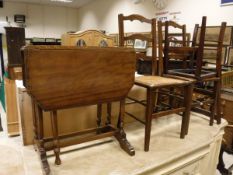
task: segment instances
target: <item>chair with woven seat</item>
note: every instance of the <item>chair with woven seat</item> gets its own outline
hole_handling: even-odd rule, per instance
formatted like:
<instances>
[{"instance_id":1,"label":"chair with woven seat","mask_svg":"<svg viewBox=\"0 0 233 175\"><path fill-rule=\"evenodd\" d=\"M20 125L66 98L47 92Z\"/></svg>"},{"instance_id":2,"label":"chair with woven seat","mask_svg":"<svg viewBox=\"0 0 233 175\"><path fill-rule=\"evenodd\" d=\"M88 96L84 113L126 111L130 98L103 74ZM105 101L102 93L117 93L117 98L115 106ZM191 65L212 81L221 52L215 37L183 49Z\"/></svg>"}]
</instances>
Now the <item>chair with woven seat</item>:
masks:
<instances>
[{"instance_id":1,"label":"chair with woven seat","mask_svg":"<svg viewBox=\"0 0 233 175\"><path fill-rule=\"evenodd\" d=\"M195 39L192 45L189 50L190 50L192 55L190 63L188 68L182 69L175 69L169 70L167 69L169 62L170 57L173 52L182 48L174 48L169 45L169 32L170 22L165 22L165 33L164 56L164 60L165 64L164 68L166 73L169 74L178 76L183 77L195 79L197 82L194 87L194 91L205 96L208 95L208 97L201 97L200 99L196 99L192 106L193 111L201 113L210 117L210 125L213 125L215 117L219 125L221 123L220 100L221 76L221 61L223 41L226 24L224 21L221 26L219 31L217 40L205 40L206 22L206 18L205 15L202 19L202 24L200 30L200 32L195 34L198 37L199 41L197 44ZM216 64L215 68L210 70L204 68L203 52L207 42L211 42L212 46L216 45L215 51L216 49ZM214 85L209 89L205 89L208 87L205 85L212 83Z\"/></svg>"},{"instance_id":2,"label":"chair with woven seat","mask_svg":"<svg viewBox=\"0 0 233 175\"><path fill-rule=\"evenodd\" d=\"M151 60L152 64L152 75L144 75L135 77L135 85L142 87L146 89L146 100L139 100L129 96L130 100L131 100L146 107L145 120L141 120L131 114L125 113L134 118L135 118L142 123L145 124L145 133L144 150L149 151L150 138L151 130L152 119L155 118L161 117L166 115L178 113L182 113L182 122L181 127L180 138L184 138L188 133L188 129L190 116L191 100L192 90L193 86L193 82L185 80L181 78L180 79L170 78L159 76L159 72L160 70L157 63L162 57L161 53L159 52L157 57L157 24L156 19L147 19L142 16L134 14L127 16L123 16L123 14L119 14L118 18L119 22L119 46L124 47L124 43L125 43L129 40L133 40L138 39L146 41L151 43L152 47L152 57L145 56L147 55L142 56L142 52L137 54L141 57L146 58ZM184 88L185 95L184 100L181 106L175 107L167 105L169 104L164 104L164 106L158 106L157 100L156 100L159 94L163 88L170 88L168 87L180 88ZM151 36L146 36L141 33L135 33L127 37L124 32L124 21L137 21L151 25ZM174 94L170 94L168 91L165 95L169 96L170 95L177 96Z\"/></svg>"}]
</instances>

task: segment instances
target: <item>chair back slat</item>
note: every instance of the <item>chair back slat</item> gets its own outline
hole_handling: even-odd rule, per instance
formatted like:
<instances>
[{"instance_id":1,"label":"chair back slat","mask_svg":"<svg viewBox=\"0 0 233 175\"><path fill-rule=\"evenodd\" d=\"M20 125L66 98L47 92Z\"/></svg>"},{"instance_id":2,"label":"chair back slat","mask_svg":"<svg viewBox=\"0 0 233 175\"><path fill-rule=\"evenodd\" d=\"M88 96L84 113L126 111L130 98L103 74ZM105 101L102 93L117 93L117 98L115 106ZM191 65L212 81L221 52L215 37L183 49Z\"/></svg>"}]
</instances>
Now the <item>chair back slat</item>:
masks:
<instances>
[{"instance_id":1,"label":"chair back slat","mask_svg":"<svg viewBox=\"0 0 233 175\"><path fill-rule=\"evenodd\" d=\"M155 18L151 19L148 19L140 15L135 14L127 16L123 16L123 14L119 14L118 16L119 32L119 46L124 47L126 42L129 40L135 40L137 39L146 41L151 43L152 47L152 54L151 58L152 64L152 75L156 75L158 74L157 55L157 44L156 39L157 41L156 31L157 31L156 27L157 27ZM125 31L124 22L127 21L137 21L146 23L151 24L151 34L150 36L146 36L142 34L138 33L135 34L135 33L128 36L125 36Z\"/></svg>"},{"instance_id":2,"label":"chair back slat","mask_svg":"<svg viewBox=\"0 0 233 175\"><path fill-rule=\"evenodd\" d=\"M152 42L152 38L149 37L142 34L134 34L124 37L124 40L133 40L138 39L150 42Z\"/></svg>"},{"instance_id":3,"label":"chair back slat","mask_svg":"<svg viewBox=\"0 0 233 175\"><path fill-rule=\"evenodd\" d=\"M137 14L133 14L128 16L124 16L122 15L124 14L119 14L123 16L123 17L122 16L123 20L127 21L128 20L132 21L137 20L138 21L147 23L152 24L152 21L151 20L146 18L142 16Z\"/></svg>"}]
</instances>

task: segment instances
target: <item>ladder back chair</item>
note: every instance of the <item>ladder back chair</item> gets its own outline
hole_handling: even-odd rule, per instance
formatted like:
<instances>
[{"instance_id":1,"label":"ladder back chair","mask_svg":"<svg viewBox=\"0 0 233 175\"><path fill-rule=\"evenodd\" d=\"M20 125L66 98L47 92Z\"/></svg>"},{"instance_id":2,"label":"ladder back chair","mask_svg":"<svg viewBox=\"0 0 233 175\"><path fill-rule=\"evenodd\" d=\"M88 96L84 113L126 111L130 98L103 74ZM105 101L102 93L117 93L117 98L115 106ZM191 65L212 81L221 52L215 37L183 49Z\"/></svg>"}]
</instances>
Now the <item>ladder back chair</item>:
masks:
<instances>
[{"instance_id":1,"label":"ladder back chair","mask_svg":"<svg viewBox=\"0 0 233 175\"><path fill-rule=\"evenodd\" d=\"M225 22L222 23L219 31L217 39L209 40L205 40L206 32L206 22L207 18L204 16L202 19L202 24L200 28L199 32L197 32L197 24L194 31L194 37L198 37L199 41L193 39L192 47L190 48L191 52L193 50L192 56L190 62L189 67L185 69L180 69L166 70L167 73L170 74L183 77L195 79L197 81L193 90L199 94L205 95L199 99L195 99L195 100L192 106L192 110L201 113L210 117L210 125L213 125L215 117L219 125L221 122L220 100L221 78L221 62L224 34L226 26ZM216 64L215 68L210 70L205 68L205 63L203 59L204 49L207 42L216 47L211 49L216 50L215 60L216 58ZM164 60L169 60L169 53L165 53L171 49L169 45L165 42L164 51ZM165 32L165 41L169 37L169 32ZM214 84L210 87L207 87L208 84ZM168 26L168 23L164 24ZM174 50L178 48L172 48ZM167 28L165 26L165 31ZM167 62L169 61L164 61Z\"/></svg>"},{"instance_id":2,"label":"ladder back chair","mask_svg":"<svg viewBox=\"0 0 233 175\"><path fill-rule=\"evenodd\" d=\"M160 58L161 60L161 53L158 53L159 56L157 56L157 42L159 43L156 33L157 29L157 24L156 19L147 19L142 16L134 14L127 16L123 16L123 14L119 14L118 18L119 22L119 45L124 48L124 43L128 40L134 40L136 39L145 40L152 43L152 54L151 58L152 62L152 75L144 75L135 77L135 85L146 89L146 93L147 93L145 101L141 101L136 99L132 97L127 97L132 101L142 105L146 108L145 116L145 120L141 120L137 117L129 113L125 113L136 119L145 125L145 131L144 150L149 151L152 119L155 118L161 117L166 115L178 113L182 113L182 120L181 127L180 138L184 138L188 133L188 128L190 116L191 101L191 97L193 86L192 82L177 78L178 79L159 76L160 72L159 67L157 63ZM170 87L180 87L184 88L185 98L181 106L176 107L170 106L168 107L165 103L163 108L160 108L156 100L161 89ZM142 34L133 34L129 36L125 36L124 29L124 21L138 21L150 24L151 26L151 38L146 37ZM175 95L168 92L166 95Z\"/></svg>"}]
</instances>

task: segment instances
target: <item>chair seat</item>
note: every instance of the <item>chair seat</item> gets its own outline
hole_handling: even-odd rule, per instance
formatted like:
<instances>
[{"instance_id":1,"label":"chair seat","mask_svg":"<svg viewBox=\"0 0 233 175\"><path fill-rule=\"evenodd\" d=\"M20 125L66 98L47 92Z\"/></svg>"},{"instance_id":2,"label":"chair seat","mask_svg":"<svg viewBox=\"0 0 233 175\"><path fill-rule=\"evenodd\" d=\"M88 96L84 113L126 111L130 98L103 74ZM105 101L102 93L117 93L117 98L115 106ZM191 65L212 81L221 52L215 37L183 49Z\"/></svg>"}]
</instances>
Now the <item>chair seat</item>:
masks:
<instances>
[{"instance_id":1,"label":"chair seat","mask_svg":"<svg viewBox=\"0 0 233 175\"><path fill-rule=\"evenodd\" d=\"M135 84L145 87L156 88L167 87L177 85L177 86L180 85L180 86L190 84L191 82L189 81L177 79L164 77L158 76L151 76L147 75L149 76L143 76L135 77Z\"/></svg>"}]
</instances>

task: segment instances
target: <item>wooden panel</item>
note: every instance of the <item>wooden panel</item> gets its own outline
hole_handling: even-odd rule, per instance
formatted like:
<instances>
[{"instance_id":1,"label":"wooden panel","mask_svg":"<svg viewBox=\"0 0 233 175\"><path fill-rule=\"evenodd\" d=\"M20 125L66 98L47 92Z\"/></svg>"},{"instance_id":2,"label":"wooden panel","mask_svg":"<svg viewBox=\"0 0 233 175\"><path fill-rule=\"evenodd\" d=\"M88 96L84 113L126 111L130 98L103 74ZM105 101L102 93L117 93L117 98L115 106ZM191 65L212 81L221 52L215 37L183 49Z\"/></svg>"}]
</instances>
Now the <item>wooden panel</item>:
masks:
<instances>
[{"instance_id":1,"label":"wooden panel","mask_svg":"<svg viewBox=\"0 0 233 175\"><path fill-rule=\"evenodd\" d=\"M48 47L48 46L29 46L24 49L24 84L28 91L38 102L44 110L59 109L75 106L96 104L100 102L104 102L117 101L124 98L127 94L132 86L133 86L136 55L133 49L119 48L83 48L59 46L55 47L55 46Z\"/></svg>"},{"instance_id":2,"label":"wooden panel","mask_svg":"<svg viewBox=\"0 0 233 175\"><path fill-rule=\"evenodd\" d=\"M18 66L22 65L20 50L21 47L25 45L25 30L24 28L12 27L5 27L6 33L7 42L8 56L8 65L11 66Z\"/></svg>"},{"instance_id":3,"label":"wooden panel","mask_svg":"<svg viewBox=\"0 0 233 175\"><path fill-rule=\"evenodd\" d=\"M205 49L204 47L203 57L203 61L209 63L216 64L217 54L217 50L215 49L206 47ZM227 50L225 46L224 48L223 46L222 51L221 64L224 64L225 63L226 53Z\"/></svg>"},{"instance_id":4,"label":"wooden panel","mask_svg":"<svg viewBox=\"0 0 233 175\"><path fill-rule=\"evenodd\" d=\"M13 80L7 79L9 78L4 78L5 87L5 91L6 107L7 125L7 131L9 136L19 135L19 128L18 115L17 111L16 94L16 88L15 81Z\"/></svg>"},{"instance_id":5,"label":"wooden panel","mask_svg":"<svg viewBox=\"0 0 233 175\"><path fill-rule=\"evenodd\" d=\"M17 106L18 114L20 122L20 134L22 138L23 144L24 145L28 145L33 144L34 134L33 127L32 108L31 97L26 93L25 89L19 88L17 88L16 93L17 91L16 97L17 95Z\"/></svg>"}]
</instances>

